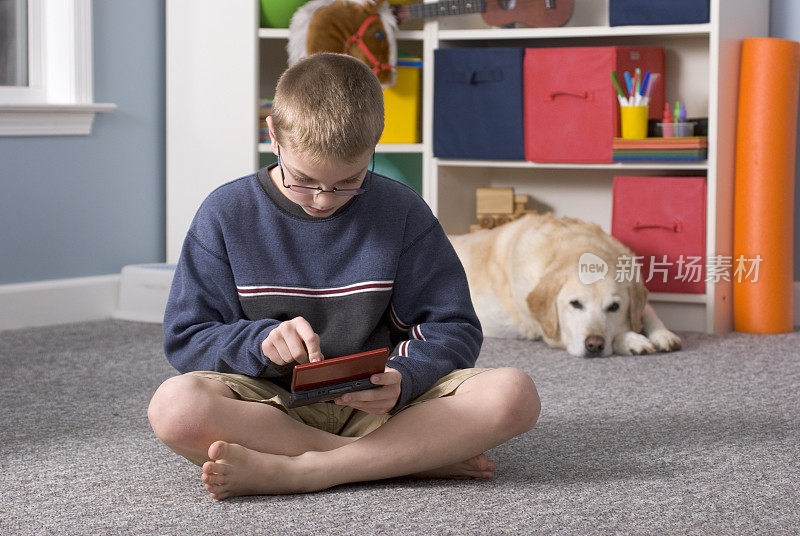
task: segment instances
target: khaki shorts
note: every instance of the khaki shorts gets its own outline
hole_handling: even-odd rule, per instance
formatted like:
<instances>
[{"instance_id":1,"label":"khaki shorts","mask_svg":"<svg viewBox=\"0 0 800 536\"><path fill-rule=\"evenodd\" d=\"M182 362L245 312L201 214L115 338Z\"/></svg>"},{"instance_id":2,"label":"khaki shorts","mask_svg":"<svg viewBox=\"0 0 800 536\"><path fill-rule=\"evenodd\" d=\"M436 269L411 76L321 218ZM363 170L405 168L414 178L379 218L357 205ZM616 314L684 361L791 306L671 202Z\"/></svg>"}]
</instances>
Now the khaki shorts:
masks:
<instances>
[{"instance_id":1,"label":"khaki shorts","mask_svg":"<svg viewBox=\"0 0 800 536\"><path fill-rule=\"evenodd\" d=\"M388 421L394 414L373 415L348 406L340 406L330 402L321 402L295 408L287 408L286 403L289 397L289 392L265 378L259 378L236 374L222 373L210 371L195 371L188 374L216 380L225 384L242 400L267 404L279 409L294 419L315 428L345 437L361 437L373 431ZM483 368L457 369L440 379L428 390L402 407L400 411L422 402L451 395L466 379L491 369Z\"/></svg>"}]
</instances>

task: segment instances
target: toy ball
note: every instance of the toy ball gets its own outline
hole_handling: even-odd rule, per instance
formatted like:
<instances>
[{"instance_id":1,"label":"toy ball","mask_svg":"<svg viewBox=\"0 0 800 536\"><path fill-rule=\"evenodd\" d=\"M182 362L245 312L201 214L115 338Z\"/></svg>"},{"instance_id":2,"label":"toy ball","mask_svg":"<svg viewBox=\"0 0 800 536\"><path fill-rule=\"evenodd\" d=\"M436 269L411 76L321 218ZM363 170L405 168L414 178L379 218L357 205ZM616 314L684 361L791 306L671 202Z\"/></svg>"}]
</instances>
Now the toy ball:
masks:
<instances>
[{"instance_id":1,"label":"toy ball","mask_svg":"<svg viewBox=\"0 0 800 536\"><path fill-rule=\"evenodd\" d=\"M260 26L267 28L288 28L291 20L292 16L298 8L309 0L260 0Z\"/></svg>"}]
</instances>

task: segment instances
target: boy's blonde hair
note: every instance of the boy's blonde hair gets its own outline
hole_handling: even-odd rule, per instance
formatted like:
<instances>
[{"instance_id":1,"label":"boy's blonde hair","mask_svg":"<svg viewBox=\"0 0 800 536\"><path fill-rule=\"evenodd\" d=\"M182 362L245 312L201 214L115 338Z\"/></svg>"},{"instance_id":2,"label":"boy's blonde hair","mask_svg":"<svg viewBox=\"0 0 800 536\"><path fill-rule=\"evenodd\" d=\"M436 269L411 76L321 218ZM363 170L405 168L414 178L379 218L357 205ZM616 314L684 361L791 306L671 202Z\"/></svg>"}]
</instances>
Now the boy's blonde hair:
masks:
<instances>
[{"instance_id":1,"label":"boy's blonde hair","mask_svg":"<svg viewBox=\"0 0 800 536\"><path fill-rule=\"evenodd\" d=\"M364 63L348 55L324 52L314 54L302 59L284 72L278 82L271 115L275 137L279 144L288 147L297 154L314 162L332 159L350 163L361 157L368 151L374 150L384 128L384 110L382 89L376 76Z\"/></svg>"}]
</instances>

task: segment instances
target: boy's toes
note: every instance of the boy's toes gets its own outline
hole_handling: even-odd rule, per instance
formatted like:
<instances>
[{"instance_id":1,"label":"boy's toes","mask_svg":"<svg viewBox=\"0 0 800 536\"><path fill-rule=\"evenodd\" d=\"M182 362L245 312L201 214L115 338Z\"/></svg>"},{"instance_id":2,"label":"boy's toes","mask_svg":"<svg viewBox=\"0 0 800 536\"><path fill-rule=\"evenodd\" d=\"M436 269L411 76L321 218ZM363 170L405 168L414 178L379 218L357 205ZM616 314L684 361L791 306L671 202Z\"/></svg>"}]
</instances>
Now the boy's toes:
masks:
<instances>
[{"instance_id":1,"label":"boy's toes","mask_svg":"<svg viewBox=\"0 0 800 536\"><path fill-rule=\"evenodd\" d=\"M493 461L489 460L485 454L480 454L477 459L478 470L482 472L490 471L494 471L496 469L496 465Z\"/></svg>"},{"instance_id":2,"label":"boy's toes","mask_svg":"<svg viewBox=\"0 0 800 536\"><path fill-rule=\"evenodd\" d=\"M205 484L216 485L220 485L225 483L225 476L217 474L204 473L201 478L202 482Z\"/></svg>"},{"instance_id":3,"label":"boy's toes","mask_svg":"<svg viewBox=\"0 0 800 536\"><path fill-rule=\"evenodd\" d=\"M202 467L203 473L208 474L217 474L224 475L229 473L230 466L226 464L208 461L204 463Z\"/></svg>"},{"instance_id":4,"label":"boy's toes","mask_svg":"<svg viewBox=\"0 0 800 536\"><path fill-rule=\"evenodd\" d=\"M216 441L211 444L208 450L208 457L212 460L216 460L223 459L228 446L227 442L221 441Z\"/></svg>"},{"instance_id":5,"label":"boy's toes","mask_svg":"<svg viewBox=\"0 0 800 536\"><path fill-rule=\"evenodd\" d=\"M211 497L217 500L222 500L230 496L231 492L227 486L205 483L204 487Z\"/></svg>"},{"instance_id":6,"label":"boy's toes","mask_svg":"<svg viewBox=\"0 0 800 536\"><path fill-rule=\"evenodd\" d=\"M229 493L218 488L220 487L214 486L215 487L206 486L206 489L211 497L216 500L223 500L229 496Z\"/></svg>"},{"instance_id":7,"label":"boy's toes","mask_svg":"<svg viewBox=\"0 0 800 536\"><path fill-rule=\"evenodd\" d=\"M475 461L477 462L477 469L480 471L484 471L488 469L489 460L488 459L485 455L486 454L482 454L478 455Z\"/></svg>"}]
</instances>

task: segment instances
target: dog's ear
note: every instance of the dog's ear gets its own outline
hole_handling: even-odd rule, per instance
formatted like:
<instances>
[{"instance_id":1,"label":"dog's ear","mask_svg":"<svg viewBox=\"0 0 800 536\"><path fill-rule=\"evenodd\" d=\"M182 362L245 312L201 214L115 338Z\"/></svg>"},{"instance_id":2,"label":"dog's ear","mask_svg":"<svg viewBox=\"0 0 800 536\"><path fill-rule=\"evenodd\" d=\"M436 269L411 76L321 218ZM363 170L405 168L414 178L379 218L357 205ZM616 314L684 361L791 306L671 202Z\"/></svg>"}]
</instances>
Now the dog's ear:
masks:
<instances>
[{"instance_id":1,"label":"dog's ear","mask_svg":"<svg viewBox=\"0 0 800 536\"><path fill-rule=\"evenodd\" d=\"M629 286L630 308L630 321L632 332L640 333L642 329L642 324L644 311L647 301L648 291L643 283L639 281L635 281Z\"/></svg>"},{"instance_id":2,"label":"dog's ear","mask_svg":"<svg viewBox=\"0 0 800 536\"><path fill-rule=\"evenodd\" d=\"M557 276L552 272L545 274L534 289L527 295L526 302L533 317L541 326L544 334L549 338L554 339L557 335L559 326L558 322L557 299L558 294L563 285L563 279Z\"/></svg>"}]
</instances>

